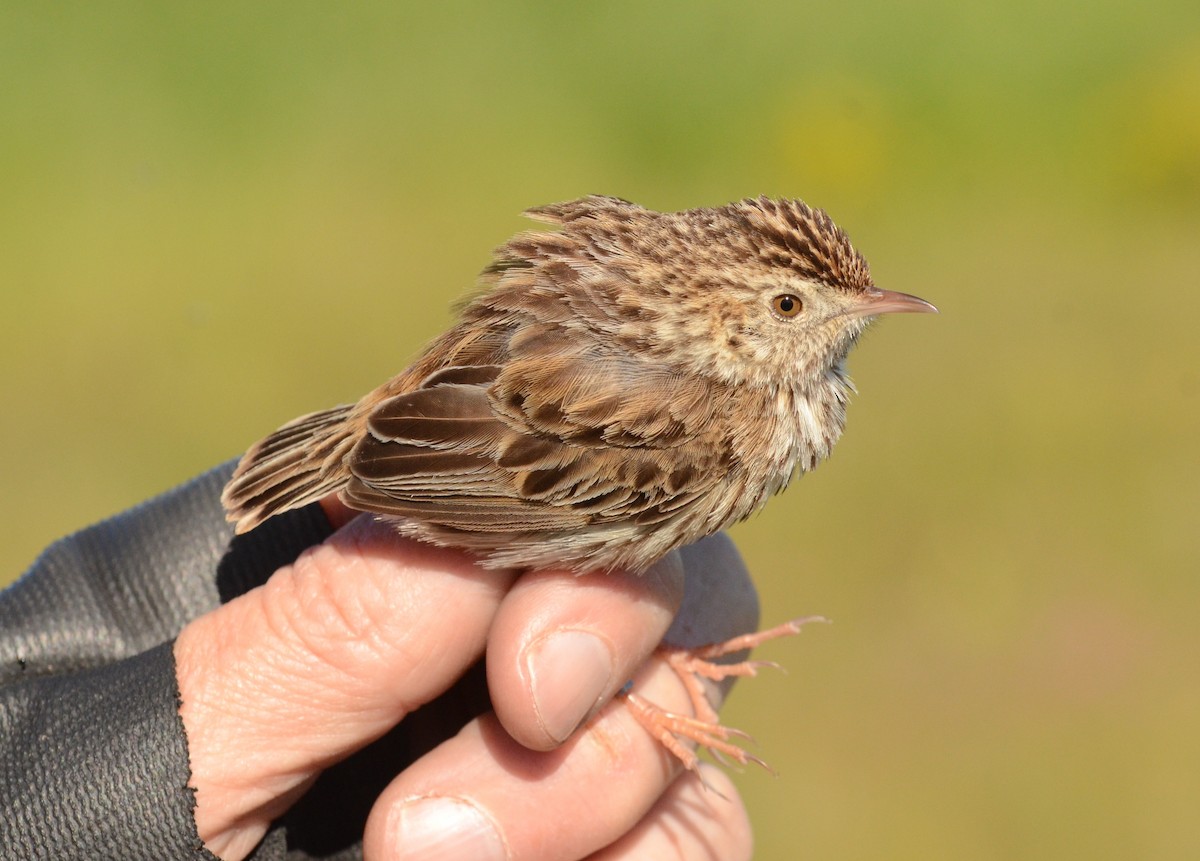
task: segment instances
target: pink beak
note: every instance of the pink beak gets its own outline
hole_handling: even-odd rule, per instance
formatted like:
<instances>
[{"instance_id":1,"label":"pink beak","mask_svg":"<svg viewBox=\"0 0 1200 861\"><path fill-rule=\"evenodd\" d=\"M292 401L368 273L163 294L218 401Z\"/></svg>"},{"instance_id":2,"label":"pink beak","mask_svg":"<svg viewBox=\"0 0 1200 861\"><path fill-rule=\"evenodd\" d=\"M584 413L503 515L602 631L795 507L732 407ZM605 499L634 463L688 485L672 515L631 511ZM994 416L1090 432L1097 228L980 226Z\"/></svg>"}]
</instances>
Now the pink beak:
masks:
<instances>
[{"instance_id":1,"label":"pink beak","mask_svg":"<svg viewBox=\"0 0 1200 861\"><path fill-rule=\"evenodd\" d=\"M938 313L938 309L930 303L913 295L870 287L855 306L847 312L847 316L859 317L864 316L873 316L886 313Z\"/></svg>"}]
</instances>

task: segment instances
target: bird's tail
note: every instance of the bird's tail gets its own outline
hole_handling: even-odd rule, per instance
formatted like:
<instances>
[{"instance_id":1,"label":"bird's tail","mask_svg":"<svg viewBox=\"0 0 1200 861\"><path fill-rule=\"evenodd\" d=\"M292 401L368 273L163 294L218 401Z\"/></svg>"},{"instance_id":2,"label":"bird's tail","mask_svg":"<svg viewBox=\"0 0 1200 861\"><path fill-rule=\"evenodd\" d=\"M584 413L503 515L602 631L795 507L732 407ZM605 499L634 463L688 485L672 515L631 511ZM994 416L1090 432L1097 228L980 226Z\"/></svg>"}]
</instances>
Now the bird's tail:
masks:
<instances>
[{"instance_id":1,"label":"bird's tail","mask_svg":"<svg viewBox=\"0 0 1200 861\"><path fill-rule=\"evenodd\" d=\"M344 405L300 417L286 424L251 447L242 458L222 494L227 519L236 524L236 533L244 533L276 514L309 504L339 489L347 478L341 463L354 443L348 421L352 406Z\"/></svg>"}]
</instances>

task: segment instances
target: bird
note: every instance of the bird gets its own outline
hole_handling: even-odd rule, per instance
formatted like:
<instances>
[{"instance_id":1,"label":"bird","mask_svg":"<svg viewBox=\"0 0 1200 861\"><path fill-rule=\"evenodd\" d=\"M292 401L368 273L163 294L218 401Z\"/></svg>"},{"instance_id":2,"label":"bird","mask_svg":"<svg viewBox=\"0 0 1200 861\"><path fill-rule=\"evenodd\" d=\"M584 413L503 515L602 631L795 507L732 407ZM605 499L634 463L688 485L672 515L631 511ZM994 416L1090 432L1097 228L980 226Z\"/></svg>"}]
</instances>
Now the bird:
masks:
<instances>
[{"instance_id":1,"label":"bird","mask_svg":"<svg viewBox=\"0 0 1200 861\"><path fill-rule=\"evenodd\" d=\"M580 575L622 569L641 572L669 552L746 519L794 479L827 459L843 431L852 387L846 358L873 320L884 314L936 312L935 306L917 296L876 287L865 259L827 213L798 199L753 197L720 206L661 213L616 197L593 195L525 211L544 227L519 233L497 249L455 322L404 369L354 403L303 415L263 438L244 454L221 496L228 518L242 534L275 515L335 494L350 508L375 514L412 539L467 551L489 568L567 569ZM713 735L698 736L676 723L669 729L706 744ZM709 730L724 730L693 696ZM755 636L790 633L797 623Z\"/></svg>"}]
</instances>

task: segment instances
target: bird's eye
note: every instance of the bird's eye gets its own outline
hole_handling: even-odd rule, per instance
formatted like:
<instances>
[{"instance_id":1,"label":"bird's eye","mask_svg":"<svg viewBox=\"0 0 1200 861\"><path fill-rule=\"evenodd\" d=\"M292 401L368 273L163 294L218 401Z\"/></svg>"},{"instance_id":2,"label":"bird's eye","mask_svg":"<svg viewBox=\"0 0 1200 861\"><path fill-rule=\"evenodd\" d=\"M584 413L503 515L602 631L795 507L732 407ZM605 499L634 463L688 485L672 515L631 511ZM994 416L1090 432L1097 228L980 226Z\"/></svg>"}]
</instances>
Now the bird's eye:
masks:
<instances>
[{"instance_id":1,"label":"bird's eye","mask_svg":"<svg viewBox=\"0 0 1200 861\"><path fill-rule=\"evenodd\" d=\"M803 305L801 299L795 295L791 294L783 294L773 298L771 302L772 308L779 316L790 319L796 317L803 309Z\"/></svg>"}]
</instances>

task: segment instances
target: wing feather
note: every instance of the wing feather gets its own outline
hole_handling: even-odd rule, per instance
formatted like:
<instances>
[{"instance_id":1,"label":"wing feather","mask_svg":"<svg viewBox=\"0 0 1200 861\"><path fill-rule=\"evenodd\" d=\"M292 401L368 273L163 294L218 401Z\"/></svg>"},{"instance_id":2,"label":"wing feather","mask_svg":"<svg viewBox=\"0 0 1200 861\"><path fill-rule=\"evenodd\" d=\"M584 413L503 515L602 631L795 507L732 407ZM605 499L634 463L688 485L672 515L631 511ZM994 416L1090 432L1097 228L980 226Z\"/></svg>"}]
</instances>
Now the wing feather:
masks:
<instances>
[{"instance_id":1,"label":"wing feather","mask_svg":"<svg viewBox=\"0 0 1200 861\"><path fill-rule=\"evenodd\" d=\"M727 467L724 441L714 437L714 411L722 408L719 389L695 375L679 375L619 349L599 347L594 338L573 337L560 327L533 323L513 328L504 353L485 366L460 365L430 372L415 390L386 399L368 418L368 430L348 458L353 477L343 494L350 505L463 532L574 530L589 524L629 521L649 525L675 516L721 481Z\"/></svg>"}]
</instances>

